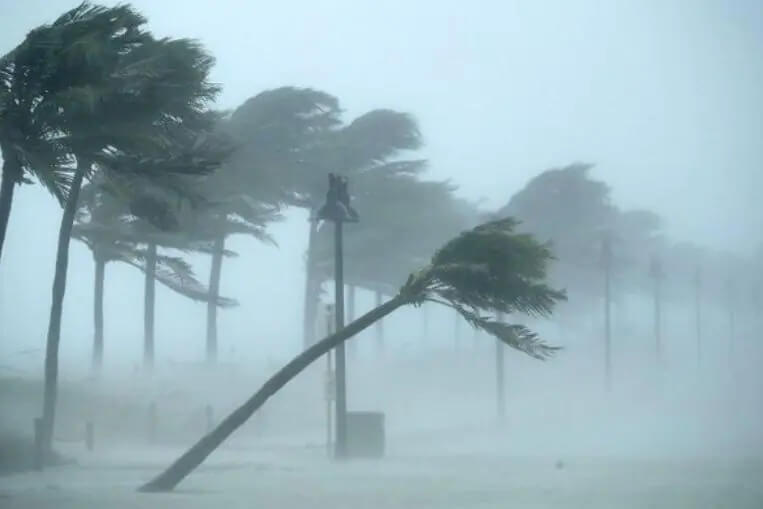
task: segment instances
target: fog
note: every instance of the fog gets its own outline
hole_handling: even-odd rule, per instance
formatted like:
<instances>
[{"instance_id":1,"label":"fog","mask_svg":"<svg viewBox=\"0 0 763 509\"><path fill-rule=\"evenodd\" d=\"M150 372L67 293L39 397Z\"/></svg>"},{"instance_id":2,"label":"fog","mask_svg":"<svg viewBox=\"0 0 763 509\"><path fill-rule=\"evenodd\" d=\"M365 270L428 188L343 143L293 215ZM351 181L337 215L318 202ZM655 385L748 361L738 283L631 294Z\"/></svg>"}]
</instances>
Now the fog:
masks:
<instances>
[{"instance_id":1,"label":"fog","mask_svg":"<svg viewBox=\"0 0 763 509\"><path fill-rule=\"evenodd\" d=\"M430 161L424 180L451 180L458 196L494 213L542 171L582 161L594 164L589 176L608 184L615 207L653 211L663 219L662 236L746 261L740 283L748 286L733 316L713 282L703 296L701 360L696 357L695 307L688 275L667 276L663 290L660 358L655 361L652 287L624 290L613 307L611 390L605 386L603 301L586 295L582 312L574 292L551 318L518 319L562 351L543 363L505 348L505 420L496 416L495 339L462 323L456 329L454 311L432 304L400 309L384 320L384 349L379 348L373 326L359 334L348 349L348 409L385 412L386 448L383 459L336 462L326 454L325 360L317 361L278 394L180 486L177 497L134 493L207 432L204 407L213 406L215 424L250 396L272 374L302 350L308 212L286 207L283 220L267 225L277 247L236 234L225 245L240 256L224 260L220 294L237 299L238 306L218 311L219 365L205 366L206 306L156 286L156 370L149 376L142 367L144 274L125 264L109 263L105 293L104 374L91 376L93 325L93 255L83 243L71 243L61 340L56 450L73 462L43 471L0 475L0 507L212 507L216 505L285 507L763 507L763 383L760 302L748 297L761 279L763 159L763 3L753 0L592 1L423 2L134 0L154 35L197 38L217 60L210 77L223 87L214 107L232 110L259 92L283 86L311 87L338 96L347 120L377 108L392 108L415 116L425 144L413 157ZM0 263L0 430L31 437L33 419L40 416L44 356L61 207L40 185L18 186ZM0 0L0 54L12 50L32 28L51 21L74 4L61 0ZM188 254L195 273L206 283L212 261L208 255ZM374 308L374 293L360 288L356 316ZM95 451L87 451L82 437L86 420L95 423ZM153 442L147 436L150 403L157 404L158 426ZM321 306L316 327L321 338L328 327ZM327 282L321 304L333 301L333 282ZM590 285L603 285L599 271ZM646 246L634 257L649 258Z\"/></svg>"}]
</instances>

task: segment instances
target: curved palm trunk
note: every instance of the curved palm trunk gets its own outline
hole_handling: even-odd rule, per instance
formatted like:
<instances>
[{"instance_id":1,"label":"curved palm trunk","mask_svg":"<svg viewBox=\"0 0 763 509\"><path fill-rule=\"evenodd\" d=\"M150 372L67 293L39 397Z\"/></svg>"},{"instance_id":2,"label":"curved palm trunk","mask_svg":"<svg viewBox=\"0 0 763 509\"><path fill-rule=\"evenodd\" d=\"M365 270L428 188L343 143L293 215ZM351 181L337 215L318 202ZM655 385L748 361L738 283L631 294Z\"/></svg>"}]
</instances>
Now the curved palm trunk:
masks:
<instances>
[{"instance_id":1,"label":"curved palm trunk","mask_svg":"<svg viewBox=\"0 0 763 509\"><path fill-rule=\"evenodd\" d=\"M168 469L139 489L145 492L158 492L172 490L177 484L197 467L226 439L252 416L268 399L313 362L329 352L342 343L408 302L399 295L380 306L375 308L335 333L314 344L296 357L274 375L242 405L225 418L216 428L206 435L180 457Z\"/></svg>"},{"instance_id":2,"label":"curved palm trunk","mask_svg":"<svg viewBox=\"0 0 763 509\"><path fill-rule=\"evenodd\" d=\"M93 351L92 368L94 372L100 373L102 366L103 357L104 321L103 307L104 301L105 260L96 254L94 257L95 261L94 301L94 334Z\"/></svg>"},{"instance_id":3,"label":"curved palm trunk","mask_svg":"<svg viewBox=\"0 0 763 509\"><path fill-rule=\"evenodd\" d=\"M1 150L4 157L2 171L2 179L0 182L0 259L1 257L10 214L15 188L21 175L22 170L16 159L10 152L10 150Z\"/></svg>"},{"instance_id":4,"label":"curved palm trunk","mask_svg":"<svg viewBox=\"0 0 763 509\"><path fill-rule=\"evenodd\" d=\"M157 245L149 242L146 259L144 300L144 368L149 371L153 371L154 361L154 322L155 300L155 275L156 267Z\"/></svg>"},{"instance_id":5,"label":"curved palm trunk","mask_svg":"<svg viewBox=\"0 0 763 509\"><path fill-rule=\"evenodd\" d=\"M214 364L217 360L218 351L217 336L217 316L219 291L225 239L221 236L215 240L213 249L209 288L209 300L207 304L207 334L206 343L207 363Z\"/></svg>"},{"instance_id":6,"label":"curved palm trunk","mask_svg":"<svg viewBox=\"0 0 763 509\"><path fill-rule=\"evenodd\" d=\"M52 293L52 301L46 346L42 427L42 447L45 454L49 453L52 449L52 443L57 395L58 367L58 354L60 339L63 303L65 293L70 239L72 229L80 191L85 174L90 164L80 160L76 169L62 217L59 233L55 271Z\"/></svg>"},{"instance_id":7,"label":"curved palm trunk","mask_svg":"<svg viewBox=\"0 0 763 509\"><path fill-rule=\"evenodd\" d=\"M314 221L310 221L307 255L304 303L303 320L303 348L308 348L315 341L315 323L317 314L318 298L318 290L319 286L315 278L314 259L314 247L317 231L317 223Z\"/></svg>"}]
</instances>

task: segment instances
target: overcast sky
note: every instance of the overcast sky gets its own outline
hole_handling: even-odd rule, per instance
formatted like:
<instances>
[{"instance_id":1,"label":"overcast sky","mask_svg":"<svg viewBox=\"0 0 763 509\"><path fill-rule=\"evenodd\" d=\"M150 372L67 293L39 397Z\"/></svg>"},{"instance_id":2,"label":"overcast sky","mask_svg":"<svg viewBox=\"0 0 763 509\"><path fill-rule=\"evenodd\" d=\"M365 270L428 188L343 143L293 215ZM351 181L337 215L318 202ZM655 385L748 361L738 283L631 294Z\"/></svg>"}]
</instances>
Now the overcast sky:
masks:
<instances>
[{"instance_id":1,"label":"overcast sky","mask_svg":"<svg viewBox=\"0 0 763 509\"><path fill-rule=\"evenodd\" d=\"M310 86L337 95L350 117L380 106L414 113L424 134L432 178L451 178L468 198L486 198L485 206L499 207L532 176L549 167L580 161L596 163L595 175L611 184L617 205L650 208L663 215L673 237L749 251L763 239L763 176L763 2L756 0L645 0L409 1L346 1L140 0L132 3L146 14L156 35L198 37L218 60L212 77L224 86L219 106L231 108L264 89L285 85ZM54 201L37 188L25 187L14 205L0 276L3 282L3 315L7 319L9 300L40 322L32 335L44 335L56 230L60 214ZM276 227L280 251L245 242L248 256L231 267L251 268L251 282L224 280L233 295L256 307L256 284L276 292L283 302L301 299L300 268L305 241L303 217L295 213L289 223ZM0 51L7 52L33 27L51 20L75 3L61 0L0 0ZM85 299L81 315L67 321L68 335L89 334L92 265L83 247L74 245L66 312L76 313L72 299ZM276 285L255 276L254 263L267 263L286 274ZM124 268L124 289L140 295L140 278ZM247 317L241 309L228 315ZM253 249L263 254L254 262Z\"/></svg>"}]
</instances>

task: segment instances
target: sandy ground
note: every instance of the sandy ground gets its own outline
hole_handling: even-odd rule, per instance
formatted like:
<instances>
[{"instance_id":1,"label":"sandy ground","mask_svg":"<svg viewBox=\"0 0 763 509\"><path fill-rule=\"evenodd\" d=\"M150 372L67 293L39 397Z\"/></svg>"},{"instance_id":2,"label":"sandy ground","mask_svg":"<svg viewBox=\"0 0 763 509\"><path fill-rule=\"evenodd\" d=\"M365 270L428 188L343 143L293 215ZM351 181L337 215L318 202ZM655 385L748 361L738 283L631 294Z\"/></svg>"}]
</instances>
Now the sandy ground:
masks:
<instances>
[{"instance_id":1,"label":"sandy ground","mask_svg":"<svg viewBox=\"0 0 763 509\"><path fill-rule=\"evenodd\" d=\"M191 475L171 494L142 494L135 491L139 484L160 470L179 451L167 449L146 451L127 448L104 454L78 454L76 465L0 478L0 507L10 509L73 508L79 509L186 508L226 509L260 507L265 508L507 508L655 508L678 509L682 508L755 509L763 508L763 461L739 458L687 459L566 457L560 469L556 458L499 456L487 453L427 452L418 451L415 442L397 444L382 461L353 461L339 464L328 460L323 447L278 445L251 447L231 446L213 455L203 468Z\"/></svg>"}]
</instances>

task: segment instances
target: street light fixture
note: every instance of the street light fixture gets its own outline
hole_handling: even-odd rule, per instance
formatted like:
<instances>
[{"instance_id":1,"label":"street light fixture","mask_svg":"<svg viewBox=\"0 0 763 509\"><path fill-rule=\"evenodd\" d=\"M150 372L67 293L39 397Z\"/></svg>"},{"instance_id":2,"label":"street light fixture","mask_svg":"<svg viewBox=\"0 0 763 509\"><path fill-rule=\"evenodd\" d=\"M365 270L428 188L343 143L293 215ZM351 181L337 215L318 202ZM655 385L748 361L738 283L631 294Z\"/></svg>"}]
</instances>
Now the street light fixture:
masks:
<instances>
[{"instance_id":1,"label":"street light fixture","mask_svg":"<svg viewBox=\"0 0 763 509\"><path fill-rule=\"evenodd\" d=\"M359 220L357 212L351 207L348 189L348 182L346 178L329 173L329 187L325 203L317 213L316 220L333 221L335 230L334 246L335 252L335 331L340 331L344 326L344 293L343 270L343 223L353 223ZM337 346L335 351L336 385L335 417L336 425L335 457L341 459L346 457L347 449L347 415L346 392L346 374L344 341Z\"/></svg>"}]
</instances>

